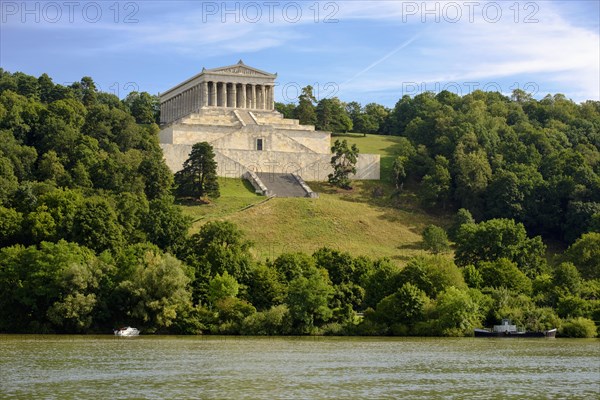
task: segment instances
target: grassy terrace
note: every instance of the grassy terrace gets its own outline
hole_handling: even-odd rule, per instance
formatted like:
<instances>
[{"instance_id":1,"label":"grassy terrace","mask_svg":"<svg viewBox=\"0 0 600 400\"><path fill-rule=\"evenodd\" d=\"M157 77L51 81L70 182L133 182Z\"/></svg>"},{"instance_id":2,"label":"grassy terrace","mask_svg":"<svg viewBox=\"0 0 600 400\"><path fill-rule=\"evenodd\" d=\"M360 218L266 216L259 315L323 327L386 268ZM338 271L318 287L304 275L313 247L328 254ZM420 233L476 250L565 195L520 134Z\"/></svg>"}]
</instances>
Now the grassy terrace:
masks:
<instances>
[{"instance_id":1,"label":"grassy terrace","mask_svg":"<svg viewBox=\"0 0 600 400\"><path fill-rule=\"evenodd\" d=\"M228 220L237 224L254 243L255 254L259 259L273 258L285 252L299 251L309 253L323 246L349 251L352 255L364 255L372 257L388 257L402 264L412 256L424 253L420 245L422 231L426 225L434 223L440 225L447 225L447 217L427 214L418 207L413 195L408 191L398 196L389 180L396 138L387 136L367 135L348 135L331 139L346 139L351 143L356 143L362 153L377 153L382 156L382 181L357 181L352 191L337 190L325 183L309 182L310 186L321 195L319 199L291 198L276 198L266 201L264 197L255 195L251 186L243 180L220 178L221 196L210 204L182 206L185 213L195 220L191 231L196 233L204 223L213 220ZM377 187L380 192L377 197L373 193Z\"/></svg>"},{"instance_id":2,"label":"grassy terrace","mask_svg":"<svg viewBox=\"0 0 600 400\"><path fill-rule=\"evenodd\" d=\"M380 154L381 158L381 177L383 181L390 181L392 174L392 167L396 152L397 154L396 146L398 146L399 140L399 136L368 135L364 136L360 134L349 133L332 137L332 143L337 139L343 140L347 140L349 144L356 144L360 152L360 153L373 154Z\"/></svg>"}]
</instances>

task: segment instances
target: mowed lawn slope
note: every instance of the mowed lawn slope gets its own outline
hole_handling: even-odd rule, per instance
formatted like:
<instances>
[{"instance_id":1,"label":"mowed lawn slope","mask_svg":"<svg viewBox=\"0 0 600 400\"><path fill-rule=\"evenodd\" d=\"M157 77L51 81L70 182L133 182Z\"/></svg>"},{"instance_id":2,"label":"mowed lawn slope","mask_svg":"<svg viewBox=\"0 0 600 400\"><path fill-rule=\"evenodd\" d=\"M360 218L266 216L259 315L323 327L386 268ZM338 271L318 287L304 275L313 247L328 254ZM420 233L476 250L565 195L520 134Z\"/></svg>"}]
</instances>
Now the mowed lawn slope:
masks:
<instances>
[{"instance_id":1,"label":"mowed lawn slope","mask_svg":"<svg viewBox=\"0 0 600 400\"><path fill-rule=\"evenodd\" d=\"M285 252L304 252L309 254L323 246L350 252L353 256L364 255L375 258L388 257L402 264L411 257L425 252L421 247L421 233L427 224L447 225L447 218L425 214L415 204L414 198L408 193L397 195L389 180L393 155L394 137L370 135L366 137L347 137L331 139L345 139L356 144L362 153L377 153L382 155L382 181L356 181L352 191L334 189L325 183L309 182L310 186L321 195L318 199L298 198L275 198L265 201L264 197L255 195L249 185L241 180L220 178L221 197L206 205L183 206L184 212L195 220L191 232L197 232L204 223L214 220L228 220L239 226L254 243L254 253L260 259L272 259Z\"/></svg>"}]
</instances>

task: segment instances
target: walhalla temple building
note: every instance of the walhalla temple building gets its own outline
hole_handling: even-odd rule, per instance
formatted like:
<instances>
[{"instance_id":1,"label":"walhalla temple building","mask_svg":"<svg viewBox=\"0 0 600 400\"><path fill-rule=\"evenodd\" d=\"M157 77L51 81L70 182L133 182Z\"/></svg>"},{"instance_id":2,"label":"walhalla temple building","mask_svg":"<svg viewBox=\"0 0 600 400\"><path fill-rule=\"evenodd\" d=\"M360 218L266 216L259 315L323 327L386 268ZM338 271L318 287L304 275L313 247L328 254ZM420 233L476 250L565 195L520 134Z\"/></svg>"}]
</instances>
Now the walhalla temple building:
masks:
<instances>
[{"instance_id":1,"label":"walhalla temple building","mask_svg":"<svg viewBox=\"0 0 600 400\"><path fill-rule=\"evenodd\" d=\"M300 125L298 120L285 118L274 109L276 75L246 65L240 60L237 64L213 69L207 69L170 89L160 95L161 119L160 141L166 162L170 169L175 172L181 169L196 142L209 142L215 151L219 177L241 177L249 180L259 193L266 195L312 197L316 196L303 181L326 181L331 171L331 142L330 132L318 131L312 125ZM380 179L380 155L360 154L357 163L357 172L353 179Z\"/></svg>"}]
</instances>

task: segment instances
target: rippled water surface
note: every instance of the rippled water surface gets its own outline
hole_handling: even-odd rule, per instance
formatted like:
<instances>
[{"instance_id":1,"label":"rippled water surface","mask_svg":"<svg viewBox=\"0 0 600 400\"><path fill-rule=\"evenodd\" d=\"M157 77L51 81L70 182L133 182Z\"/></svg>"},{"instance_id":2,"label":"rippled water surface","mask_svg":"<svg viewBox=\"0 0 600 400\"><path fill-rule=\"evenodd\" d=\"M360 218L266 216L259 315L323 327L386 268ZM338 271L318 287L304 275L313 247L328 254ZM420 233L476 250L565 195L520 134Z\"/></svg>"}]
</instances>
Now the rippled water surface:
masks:
<instances>
[{"instance_id":1,"label":"rippled water surface","mask_svg":"<svg viewBox=\"0 0 600 400\"><path fill-rule=\"evenodd\" d=\"M110 336L28 336L0 335L0 399L191 399L341 399L392 398L396 399L465 398L567 398L600 399L600 340L531 339L329 338L271 338L142 336L135 338L118 338Z\"/></svg>"}]
</instances>

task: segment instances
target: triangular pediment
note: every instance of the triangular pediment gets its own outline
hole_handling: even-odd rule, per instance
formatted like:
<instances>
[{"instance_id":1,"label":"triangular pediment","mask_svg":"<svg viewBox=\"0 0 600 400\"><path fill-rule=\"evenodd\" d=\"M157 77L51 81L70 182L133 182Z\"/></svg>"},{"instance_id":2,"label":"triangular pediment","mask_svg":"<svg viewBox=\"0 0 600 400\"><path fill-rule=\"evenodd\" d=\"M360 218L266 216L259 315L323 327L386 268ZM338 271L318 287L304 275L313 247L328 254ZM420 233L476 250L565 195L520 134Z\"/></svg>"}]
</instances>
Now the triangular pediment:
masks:
<instances>
[{"instance_id":1,"label":"triangular pediment","mask_svg":"<svg viewBox=\"0 0 600 400\"><path fill-rule=\"evenodd\" d=\"M252 76L267 77L272 78L276 76L276 74L272 74L246 65L241 61L236 64L228 66L211 69L204 70L204 72L213 73L219 73L235 75L248 76Z\"/></svg>"}]
</instances>

